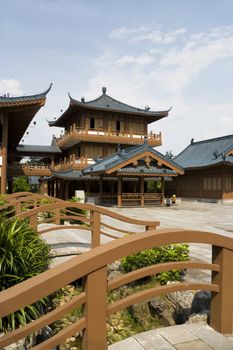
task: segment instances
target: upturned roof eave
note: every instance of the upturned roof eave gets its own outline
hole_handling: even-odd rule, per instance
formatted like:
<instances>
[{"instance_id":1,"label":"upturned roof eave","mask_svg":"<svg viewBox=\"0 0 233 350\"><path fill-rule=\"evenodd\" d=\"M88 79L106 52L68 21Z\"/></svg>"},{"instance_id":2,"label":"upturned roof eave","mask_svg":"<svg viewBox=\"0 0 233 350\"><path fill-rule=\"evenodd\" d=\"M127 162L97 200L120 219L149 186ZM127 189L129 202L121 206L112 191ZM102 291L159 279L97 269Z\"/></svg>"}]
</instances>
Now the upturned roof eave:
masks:
<instances>
[{"instance_id":1,"label":"upturned roof eave","mask_svg":"<svg viewBox=\"0 0 233 350\"><path fill-rule=\"evenodd\" d=\"M13 97L0 96L0 107L4 108L18 106L23 106L39 104L43 104L45 101L46 96L51 89L52 87L52 82L49 87L43 92L38 94L21 96Z\"/></svg>"},{"instance_id":2,"label":"upturned roof eave","mask_svg":"<svg viewBox=\"0 0 233 350\"><path fill-rule=\"evenodd\" d=\"M148 117L148 119L153 119L153 121L156 121L168 116L169 112L171 109L170 107L168 110L160 111L146 111L140 110L136 111L130 111L118 109L110 108L104 108L96 106L92 106L87 103L85 103L78 101L74 99L69 95L70 101L69 107L67 109L56 121L48 121L50 127L54 126L63 127L65 126L65 119L72 109L76 107L77 108L81 110L95 110L105 112L111 112L132 115L136 115Z\"/></svg>"}]
</instances>

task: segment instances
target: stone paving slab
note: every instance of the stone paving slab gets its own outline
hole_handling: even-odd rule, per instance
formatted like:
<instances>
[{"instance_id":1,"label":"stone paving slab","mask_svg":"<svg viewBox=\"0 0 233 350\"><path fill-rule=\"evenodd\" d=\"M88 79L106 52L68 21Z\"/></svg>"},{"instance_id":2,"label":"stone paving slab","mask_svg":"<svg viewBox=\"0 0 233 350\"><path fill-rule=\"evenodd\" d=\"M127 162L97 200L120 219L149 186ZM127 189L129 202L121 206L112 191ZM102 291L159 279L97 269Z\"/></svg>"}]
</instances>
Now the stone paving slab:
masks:
<instances>
[{"instance_id":1,"label":"stone paving slab","mask_svg":"<svg viewBox=\"0 0 233 350\"><path fill-rule=\"evenodd\" d=\"M141 333L122 341L109 346L107 350L135 350L139 349L148 350L219 350L233 350L233 342L232 337L226 337L216 332L210 327L206 325L194 324L183 324L185 325L180 325L161 328ZM138 346L137 342L140 344L141 348Z\"/></svg>"}]
</instances>

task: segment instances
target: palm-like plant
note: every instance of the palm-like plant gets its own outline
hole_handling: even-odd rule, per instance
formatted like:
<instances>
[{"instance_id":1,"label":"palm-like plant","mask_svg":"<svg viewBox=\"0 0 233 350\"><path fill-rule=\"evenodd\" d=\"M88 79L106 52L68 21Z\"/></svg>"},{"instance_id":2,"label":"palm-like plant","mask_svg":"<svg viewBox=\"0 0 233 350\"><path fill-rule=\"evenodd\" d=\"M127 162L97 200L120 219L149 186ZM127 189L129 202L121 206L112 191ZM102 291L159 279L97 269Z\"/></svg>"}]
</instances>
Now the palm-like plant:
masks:
<instances>
[{"instance_id":1,"label":"palm-like plant","mask_svg":"<svg viewBox=\"0 0 233 350\"><path fill-rule=\"evenodd\" d=\"M46 270L48 267L50 260L49 256L50 252L50 248L44 240L40 238L36 232L29 226L27 222L21 221L17 219L11 219L11 220L1 217L0 220L0 291L11 287L33 276ZM46 302L42 300L34 304L26 307L6 317L0 319L0 329L6 332L26 323L31 320L37 318L41 312L42 305Z\"/></svg>"}]
</instances>

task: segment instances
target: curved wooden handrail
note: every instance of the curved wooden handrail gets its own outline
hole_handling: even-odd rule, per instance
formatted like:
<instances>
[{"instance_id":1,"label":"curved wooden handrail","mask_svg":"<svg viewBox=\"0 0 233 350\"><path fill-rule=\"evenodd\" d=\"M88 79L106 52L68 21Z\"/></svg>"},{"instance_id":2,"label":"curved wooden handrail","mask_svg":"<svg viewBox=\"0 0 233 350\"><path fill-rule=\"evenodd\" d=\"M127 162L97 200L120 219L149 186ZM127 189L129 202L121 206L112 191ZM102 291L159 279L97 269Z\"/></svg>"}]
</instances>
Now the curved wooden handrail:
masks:
<instances>
[{"instance_id":1,"label":"curved wooden handrail","mask_svg":"<svg viewBox=\"0 0 233 350\"><path fill-rule=\"evenodd\" d=\"M164 245L179 243L201 243L208 244L233 250L233 239L212 233L192 230L176 230L169 229L165 230L151 230L144 234L138 233L107 243L92 250L76 257L36 276L23 282L19 285L12 287L0 293L0 318L25 306L25 299L27 304L31 304L44 297L54 292L69 283L105 266L122 257L153 247ZM24 300L21 299L24 295Z\"/></svg>"},{"instance_id":2,"label":"curved wooden handrail","mask_svg":"<svg viewBox=\"0 0 233 350\"><path fill-rule=\"evenodd\" d=\"M91 350L96 346L100 349L104 349L106 340L105 329L106 316L118 311L133 304L158 295L181 290L212 290L211 313L215 314L211 319L211 325L217 330L223 333L232 332L233 286L231 275L231 267L233 263L233 239L212 233L192 230L167 229L165 230L151 230L144 233L138 233L113 241L72 259L0 293L0 318L8 315L49 295L69 283L81 278L85 280L83 292L65 305L14 332L10 335L0 337L0 346L25 335L40 328L69 310L75 305L85 304L83 317L43 343L34 348L38 350L50 349L84 328L84 350ZM107 284L107 265L125 256L147 249L164 245L190 242L194 243L211 244L213 248L213 264L208 264L204 262L171 262L144 268L116 278ZM170 270L175 268L195 268L208 269L213 271L212 283L180 283L152 288L141 291L126 297L106 306L106 292L137 279L152 274ZM95 328L98 327L96 344Z\"/></svg>"},{"instance_id":3,"label":"curved wooden handrail","mask_svg":"<svg viewBox=\"0 0 233 350\"><path fill-rule=\"evenodd\" d=\"M116 213L104 208L94 205L90 204L74 203L64 201L60 201L62 202L56 203L43 205L43 211L52 211L55 209L64 209L68 207L76 208L89 211L94 211L100 214L105 215L118 220L132 224L139 225L141 225L151 227L155 227L160 225L160 221L155 221L141 220L124 216L120 214ZM19 214L16 216L22 219L29 218L36 215L41 211L40 207L32 209L30 211L26 211Z\"/></svg>"},{"instance_id":4,"label":"curved wooden handrail","mask_svg":"<svg viewBox=\"0 0 233 350\"><path fill-rule=\"evenodd\" d=\"M147 299L158 296L163 294L170 293L178 291L193 290L206 290L215 292L219 292L219 288L217 284L197 283L178 283L180 284L175 284L157 287L144 290L133 294L108 305L107 310L107 316L122 310L129 306L130 306L136 303L139 303Z\"/></svg>"},{"instance_id":5,"label":"curved wooden handrail","mask_svg":"<svg viewBox=\"0 0 233 350\"><path fill-rule=\"evenodd\" d=\"M203 269L214 271L219 271L220 267L216 264L212 264L200 262L188 261L177 261L175 262L163 263L154 265L139 269L123 275L115 278L108 283L108 290L109 292L114 289L118 288L121 286L145 277L157 274L163 272L171 270L190 269Z\"/></svg>"}]
</instances>

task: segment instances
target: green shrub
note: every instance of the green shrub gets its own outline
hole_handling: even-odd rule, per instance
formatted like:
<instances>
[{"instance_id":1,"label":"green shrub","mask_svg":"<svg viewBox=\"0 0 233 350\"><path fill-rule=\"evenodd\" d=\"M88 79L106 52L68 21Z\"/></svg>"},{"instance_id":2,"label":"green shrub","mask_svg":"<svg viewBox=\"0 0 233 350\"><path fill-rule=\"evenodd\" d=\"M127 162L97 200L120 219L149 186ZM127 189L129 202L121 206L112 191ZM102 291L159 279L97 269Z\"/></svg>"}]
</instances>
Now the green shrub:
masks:
<instances>
[{"instance_id":1,"label":"green shrub","mask_svg":"<svg viewBox=\"0 0 233 350\"><path fill-rule=\"evenodd\" d=\"M1 216L0 221L0 292L46 270L48 267L50 260L49 256L50 252L50 248L44 240L40 238L36 232L24 221L20 221L17 219L7 220ZM14 329L38 317L41 312L42 307L45 302L46 301L42 300L37 303L15 312L15 313L0 319L0 330L6 332Z\"/></svg>"},{"instance_id":2,"label":"green shrub","mask_svg":"<svg viewBox=\"0 0 233 350\"><path fill-rule=\"evenodd\" d=\"M0 217L4 217L8 218L11 217L15 215L15 208L14 206L10 206L4 209L1 208L1 206L3 206L8 203L7 202L6 199L7 195L0 195Z\"/></svg>"},{"instance_id":3,"label":"green shrub","mask_svg":"<svg viewBox=\"0 0 233 350\"><path fill-rule=\"evenodd\" d=\"M71 224L82 224L84 223L80 220L75 219L76 214L77 216L81 214L82 215L86 216L87 214L88 213L84 210L74 207L67 207L64 213L66 215L70 216L74 216L74 219L68 219L67 221ZM80 198L76 197L73 197L69 199L68 202L74 203L78 203L80 202Z\"/></svg>"},{"instance_id":4,"label":"green shrub","mask_svg":"<svg viewBox=\"0 0 233 350\"><path fill-rule=\"evenodd\" d=\"M169 262L176 261L185 261L189 259L189 246L186 244L178 244L174 245L170 245L153 248L146 250L140 252L123 258L121 259L123 270L124 272L128 272L149 266L156 264ZM179 281L183 275L184 271L182 270L173 270L166 272L160 273L156 276L158 280L161 284L165 284L169 281Z\"/></svg>"},{"instance_id":5,"label":"green shrub","mask_svg":"<svg viewBox=\"0 0 233 350\"><path fill-rule=\"evenodd\" d=\"M27 177L21 176L14 178L13 185L13 193L18 192L30 192L31 190L30 183L29 185Z\"/></svg>"}]
</instances>

